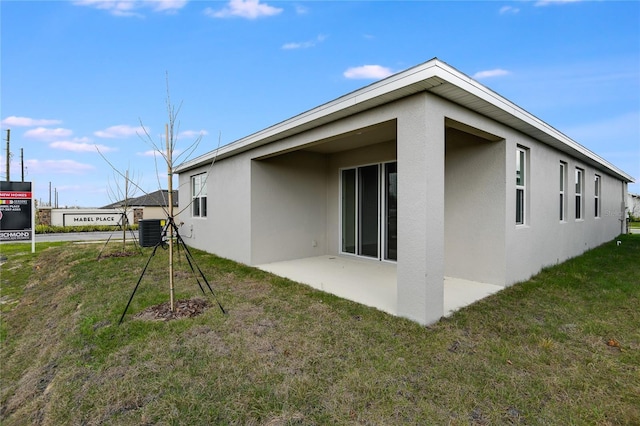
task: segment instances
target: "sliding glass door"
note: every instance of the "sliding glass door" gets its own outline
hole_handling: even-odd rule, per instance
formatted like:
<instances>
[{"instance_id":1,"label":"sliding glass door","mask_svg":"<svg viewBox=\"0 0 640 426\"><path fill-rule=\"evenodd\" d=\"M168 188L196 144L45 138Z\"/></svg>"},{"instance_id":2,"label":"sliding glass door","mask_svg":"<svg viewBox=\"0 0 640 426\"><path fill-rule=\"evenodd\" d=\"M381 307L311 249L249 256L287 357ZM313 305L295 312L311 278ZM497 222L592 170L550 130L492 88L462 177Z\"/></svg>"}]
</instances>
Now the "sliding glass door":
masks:
<instances>
[{"instance_id":1,"label":"sliding glass door","mask_svg":"<svg viewBox=\"0 0 640 426\"><path fill-rule=\"evenodd\" d=\"M397 162L369 165L341 170L341 252L384 260L397 260Z\"/></svg>"}]
</instances>

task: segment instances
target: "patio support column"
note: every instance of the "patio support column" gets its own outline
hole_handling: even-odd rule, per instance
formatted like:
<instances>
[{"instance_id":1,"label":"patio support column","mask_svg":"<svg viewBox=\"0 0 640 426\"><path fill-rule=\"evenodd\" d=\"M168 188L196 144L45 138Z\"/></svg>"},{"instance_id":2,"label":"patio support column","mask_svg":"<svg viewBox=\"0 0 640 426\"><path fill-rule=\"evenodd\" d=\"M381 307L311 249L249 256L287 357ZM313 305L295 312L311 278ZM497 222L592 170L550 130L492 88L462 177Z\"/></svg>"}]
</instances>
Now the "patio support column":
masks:
<instances>
[{"instance_id":1,"label":"patio support column","mask_svg":"<svg viewBox=\"0 0 640 426\"><path fill-rule=\"evenodd\" d=\"M398 243L397 282L397 311L399 315L424 324L434 323L443 315L444 309L444 158L445 146L444 117L442 113L428 103L430 95L422 94L412 98L402 110L397 122L398 194Z\"/></svg>"}]
</instances>

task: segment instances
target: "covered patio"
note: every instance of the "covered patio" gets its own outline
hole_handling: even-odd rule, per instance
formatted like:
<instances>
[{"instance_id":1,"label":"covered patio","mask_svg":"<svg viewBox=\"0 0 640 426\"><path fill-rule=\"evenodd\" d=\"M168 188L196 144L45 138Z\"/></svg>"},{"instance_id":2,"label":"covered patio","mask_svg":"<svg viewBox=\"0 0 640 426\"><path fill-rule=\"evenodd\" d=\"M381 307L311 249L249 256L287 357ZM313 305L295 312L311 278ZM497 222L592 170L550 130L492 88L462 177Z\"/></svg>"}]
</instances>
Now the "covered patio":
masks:
<instances>
[{"instance_id":1,"label":"covered patio","mask_svg":"<svg viewBox=\"0 0 640 426\"><path fill-rule=\"evenodd\" d=\"M379 309L393 315L398 315L397 308L397 285L396 264L392 262L384 262L355 257L326 255L257 265L258 268L349 300ZM460 309L501 290L501 286L455 278L445 277L444 282L444 315L448 316Z\"/></svg>"}]
</instances>

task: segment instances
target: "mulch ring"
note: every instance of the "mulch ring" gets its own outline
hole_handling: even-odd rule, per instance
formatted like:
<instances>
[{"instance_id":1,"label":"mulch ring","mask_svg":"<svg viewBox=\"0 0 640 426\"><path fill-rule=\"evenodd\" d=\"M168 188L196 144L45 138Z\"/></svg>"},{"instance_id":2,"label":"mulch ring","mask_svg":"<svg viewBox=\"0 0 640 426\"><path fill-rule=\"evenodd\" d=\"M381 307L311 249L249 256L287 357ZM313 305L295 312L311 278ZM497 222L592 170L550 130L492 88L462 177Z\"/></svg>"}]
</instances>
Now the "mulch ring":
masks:
<instances>
[{"instance_id":1,"label":"mulch ring","mask_svg":"<svg viewBox=\"0 0 640 426\"><path fill-rule=\"evenodd\" d=\"M191 318L200 315L209 307L209 303L205 300L200 298L196 298L190 299L176 301L174 311L171 311L170 306L170 302L167 302L147 308L134 316L135 319L154 321L168 321L183 318Z\"/></svg>"}]
</instances>

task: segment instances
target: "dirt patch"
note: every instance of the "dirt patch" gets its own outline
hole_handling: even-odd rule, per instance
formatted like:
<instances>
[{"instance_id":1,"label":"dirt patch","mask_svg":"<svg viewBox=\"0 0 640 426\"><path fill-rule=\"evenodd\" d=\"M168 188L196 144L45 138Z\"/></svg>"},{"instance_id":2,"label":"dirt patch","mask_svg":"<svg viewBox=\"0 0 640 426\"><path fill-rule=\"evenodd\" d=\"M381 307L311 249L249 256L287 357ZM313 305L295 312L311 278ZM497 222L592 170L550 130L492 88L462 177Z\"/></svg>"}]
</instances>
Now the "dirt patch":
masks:
<instances>
[{"instance_id":1,"label":"dirt patch","mask_svg":"<svg viewBox=\"0 0 640 426\"><path fill-rule=\"evenodd\" d=\"M210 305L206 300L199 298L180 300L175 302L175 309L171 312L170 302L167 302L147 308L133 317L136 319L145 320L166 321L183 318L191 318L202 314Z\"/></svg>"},{"instance_id":2,"label":"dirt patch","mask_svg":"<svg viewBox=\"0 0 640 426\"><path fill-rule=\"evenodd\" d=\"M135 256L139 253L137 252L116 252L112 253L102 254L98 257L98 261L99 260L107 258L119 258Z\"/></svg>"}]
</instances>

